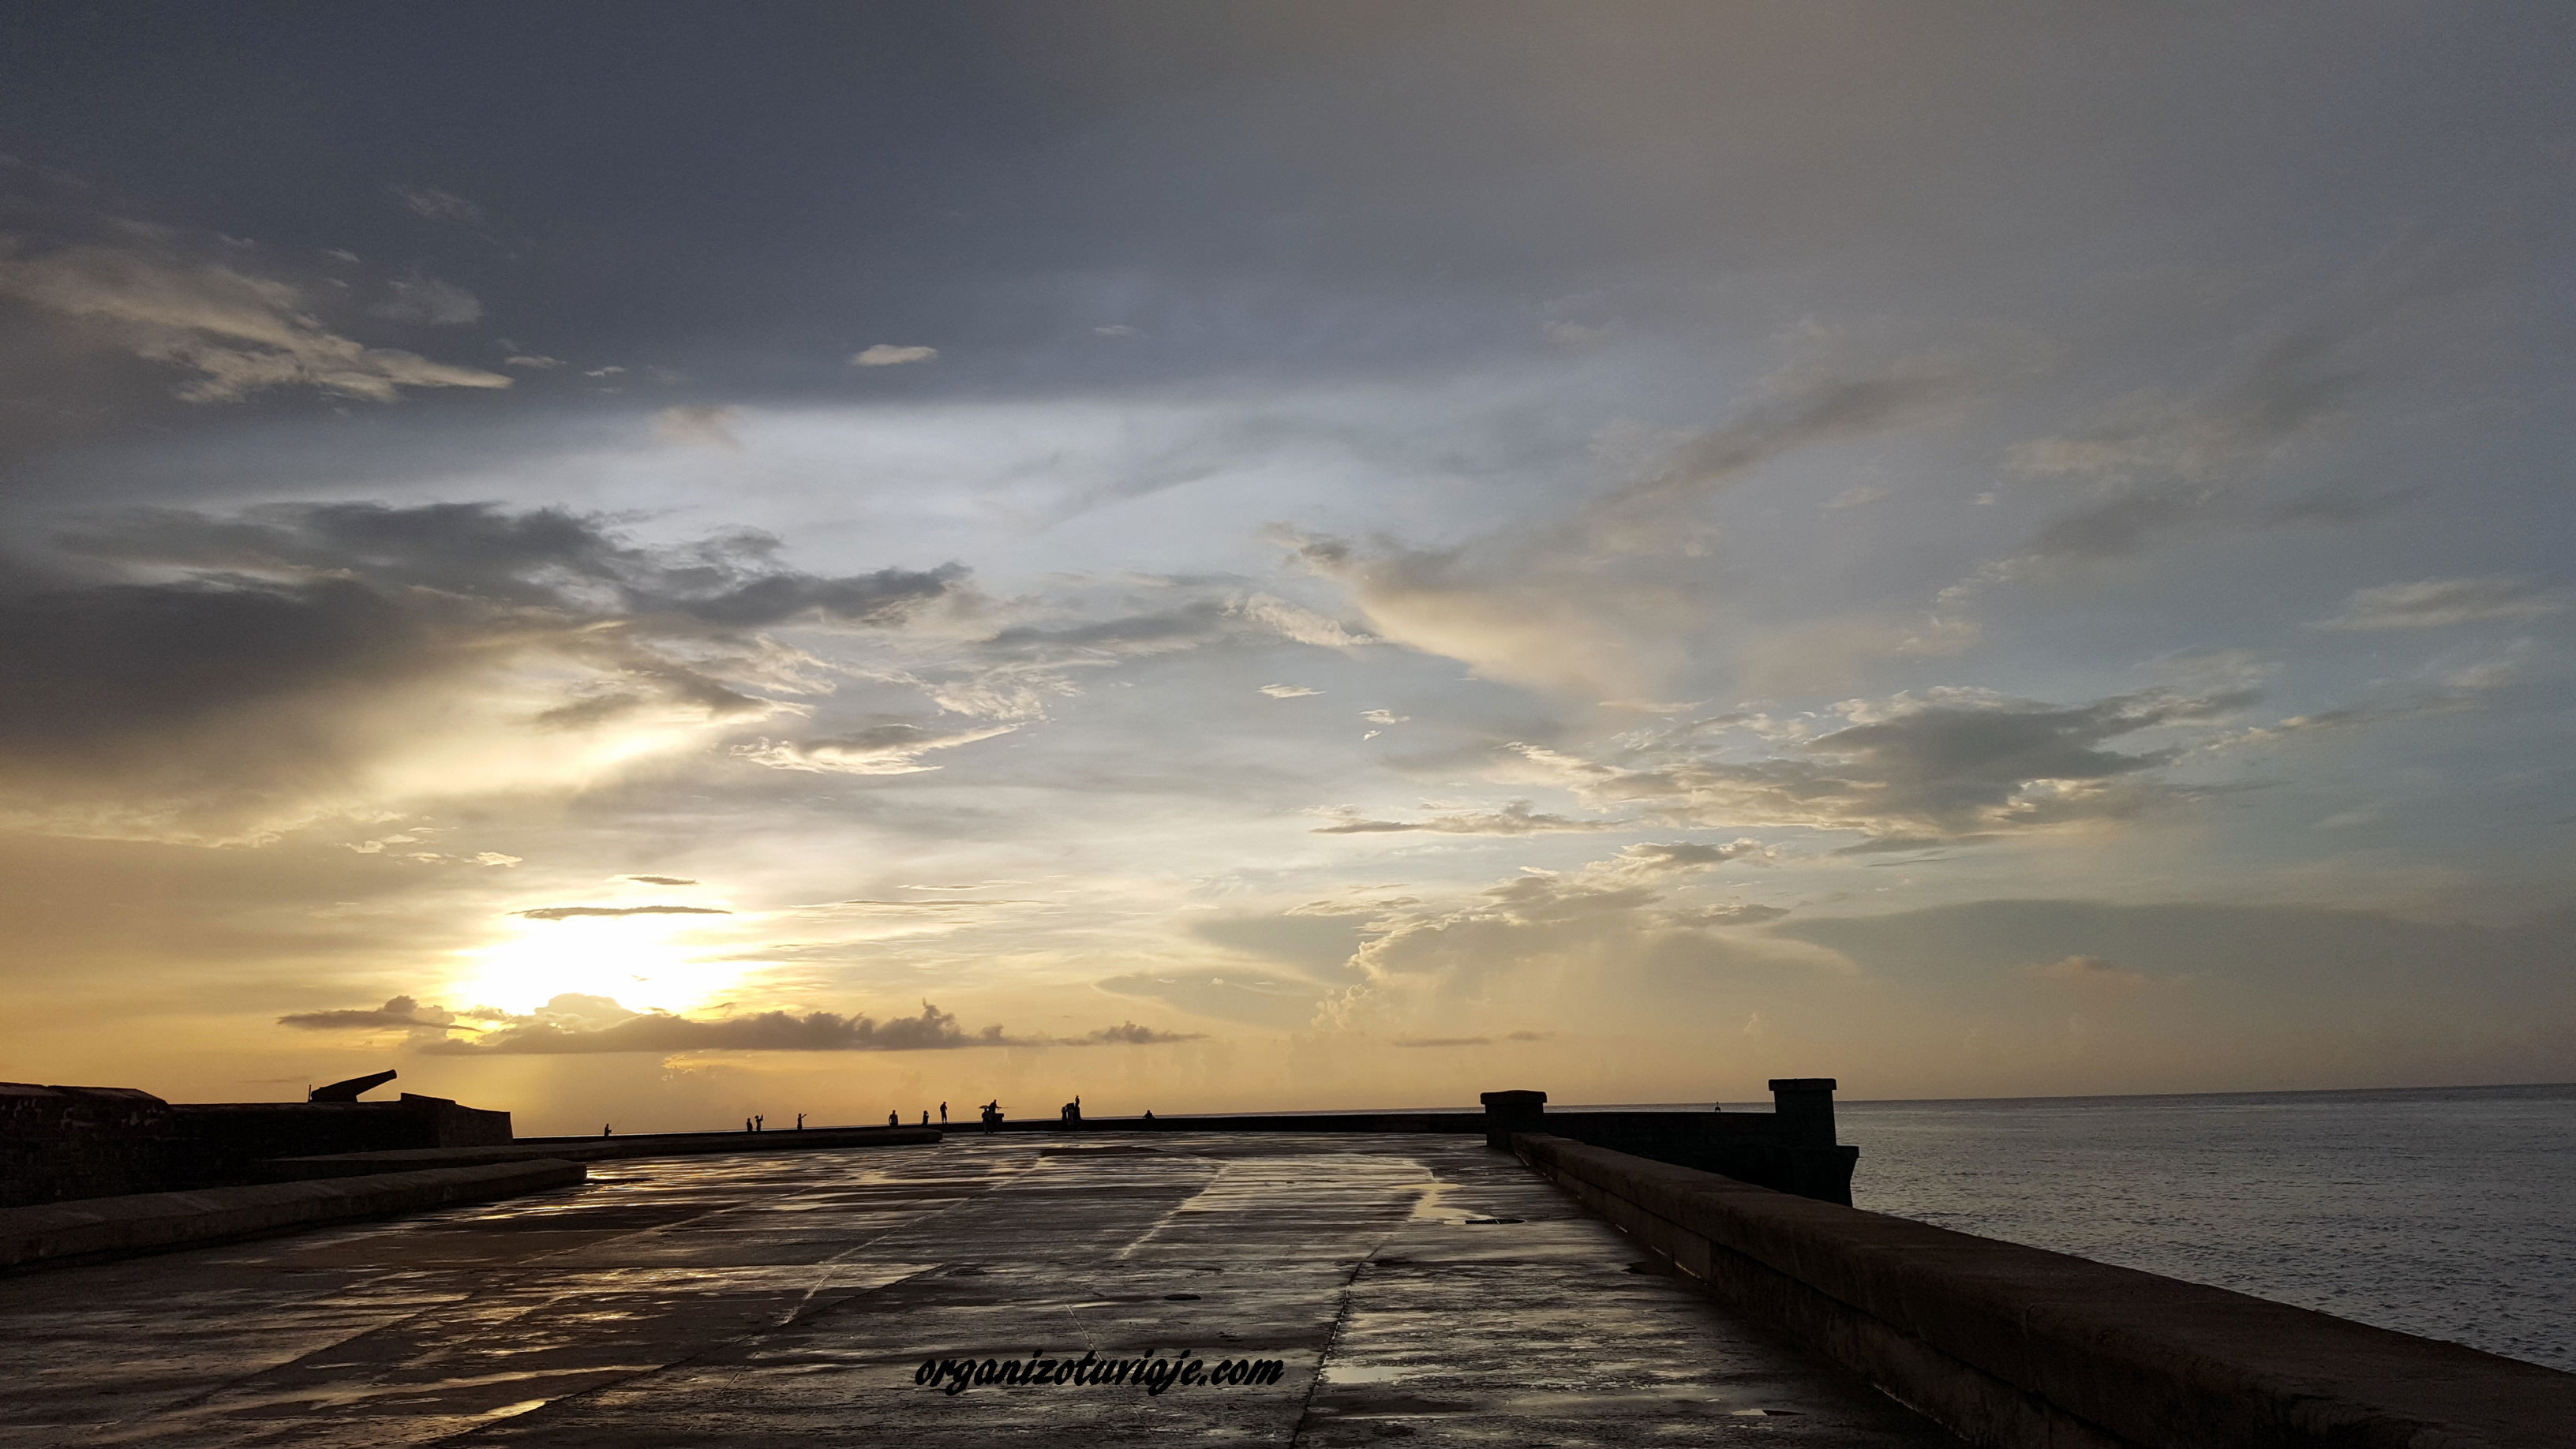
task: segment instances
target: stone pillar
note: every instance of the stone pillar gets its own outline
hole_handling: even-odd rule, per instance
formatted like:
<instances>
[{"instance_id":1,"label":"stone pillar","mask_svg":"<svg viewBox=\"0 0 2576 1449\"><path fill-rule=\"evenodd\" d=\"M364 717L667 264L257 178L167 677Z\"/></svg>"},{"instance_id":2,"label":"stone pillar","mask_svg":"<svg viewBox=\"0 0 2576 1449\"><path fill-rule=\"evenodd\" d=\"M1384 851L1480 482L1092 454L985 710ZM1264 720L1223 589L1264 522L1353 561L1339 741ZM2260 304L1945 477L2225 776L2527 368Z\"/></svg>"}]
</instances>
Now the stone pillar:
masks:
<instances>
[{"instance_id":1,"label":"stone pillar","mask_svg":"<svg viewBox=\"0 0 2576 1449\"><path fill-rule=\"evenodd\" d=\"M1536 1131L1542 1129L1547 1095L1544 1091L1526 1090L1507 1090L1481 1093L1479 1098L1485 1108L1487 1144L1490 1149L1510 1151L1510 1135L1517 1131Z\"/></svg>"},{"instance_id":2,"label":"stone pillar","mask_svg":"<svg viewBox=\"0 0 2576 1449\"><path fill-rule=\"evenodd\" d=\"M1774 1079L1769 1082L1782 1139L1786 1145L1829 1147L1836 1144L1833 1097L1838 1081L1831 1078L1804 1078L1796 1079Z\"/></svg>"}]
</instances>

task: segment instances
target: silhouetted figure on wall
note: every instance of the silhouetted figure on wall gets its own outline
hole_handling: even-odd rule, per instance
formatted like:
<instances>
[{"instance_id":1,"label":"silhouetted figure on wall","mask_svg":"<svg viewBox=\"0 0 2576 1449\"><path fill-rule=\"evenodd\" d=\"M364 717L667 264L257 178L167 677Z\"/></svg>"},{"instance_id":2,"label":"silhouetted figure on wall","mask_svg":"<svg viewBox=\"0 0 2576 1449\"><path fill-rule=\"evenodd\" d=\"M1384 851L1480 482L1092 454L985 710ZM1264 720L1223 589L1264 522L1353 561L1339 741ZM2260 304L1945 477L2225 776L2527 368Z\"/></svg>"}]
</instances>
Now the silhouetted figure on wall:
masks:
<instances>
[{"instance_id":1,"label":"silhouetted figure on wall","mask_svg":"<svg viewBox=\"0 0 2576 1449\"><path fill-rule=\"evenodd\" d=\"M749 1133L754 1130L753 1119L749 1117L746 1117L743 1131Z\"/></svg>"},{"instance_id":2,"label":"silhouetted figure on wall","mask_svg":"<svg viewBox=\"0 0 2576 1449\"><path fill-rule=\"evenodd\" d=\"M983 1105L980 1111L983 1130L988 1134L997 1133L1004 1114L999 1110L998 1099Z\"/></svg>"},{"instance_id":3,"label":"silhouetted figure on wall","mask_svg":"<svg viewBox=\"0 0 2576 1449\"><path fill-rule=\"evenodd\" d=\"M1142 1120L1149 1122L1154 1121L1154 1115L1149 1108L1143 1114Z\"/></svg>"},{"instance_id":4,"label":"silhouetted figure on wall","mask_svg":"<svg viewBox=\"0 0 2576 1449\"><path fill-rule=\"evenodd\" d=\"M1060 1109L1060 1120L1067 1125L1077 1125L1082 1121L1079 1095L1073 1101L1066 1104Z\"/></svg>"},{"instance_id":5,"label":"silhouetted figure on wall","mask_svg":"<svg viewBox=\"0 0 2576 1449\"><path fill-rule=\"evenodd\" d=\"M753 1130L757 1132L765 1130L765 1114L755 1114L753 1118Z\"/></svg>"},{"instance_id":6,"label":"silhouetted figure on wall","mask_svg":"<svg viewBox=\"0 0 2576 1449\"><path fill-rule=\"evenodd\" d=\"M939 1104L939 1120L944 1126L948 1121L948 1105L944 1101Z\"/></svg>"},{"instance_id":7,"label":"silhouetted figure on wall","mask_svg":"<svg viewBox=\"0 0 2576 1449\"><path fill-rule=\"evenodd\" d=\"M801 1112L796 1115L795 1129L800 1131L804 1130L805 1118L807 1114Z\"/></svg>"},{"instance_id":8,"label":"silhouetted figure on wall","mask_svg":"<svg viewBox=\"0 0 2576 1449\"><path fill-rule=\"evenodd\" d=\"M926 1127L930 1124L930 1112L925 1108L922 1112L922 1125Z\"/></svg>"},{"instance_id":9,"label":"silhouetted figure on wall","mask_svg":"<svg viewBox=\"0 0 2576 1449\"><path fill-rule=\"evenodd\" d=\"M888 1120L888 1126L891 1128L899 1125L899 1112L894 1110L890 1110Z\"/></svg>"},{"instance_id":10,"label":"silhouetted figure on wall","mask_svg":"<svg viewBox=\"0 0 2576 1449\"><path fill-rule=\"evenodd\" d=\"M612 1135L613 1130L611 1124L604 1124L602 1134L604 1138Z\"/></svg>"}]
</instances>

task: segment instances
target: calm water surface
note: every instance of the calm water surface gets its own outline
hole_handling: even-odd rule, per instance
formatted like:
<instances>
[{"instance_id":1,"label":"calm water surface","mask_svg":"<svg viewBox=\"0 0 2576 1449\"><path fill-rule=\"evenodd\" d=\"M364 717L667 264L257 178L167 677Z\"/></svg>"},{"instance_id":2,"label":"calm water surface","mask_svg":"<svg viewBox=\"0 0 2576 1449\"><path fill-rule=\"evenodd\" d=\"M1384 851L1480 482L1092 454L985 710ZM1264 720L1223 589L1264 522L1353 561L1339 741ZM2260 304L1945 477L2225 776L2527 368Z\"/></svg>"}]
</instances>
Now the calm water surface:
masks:
<instances>
[{"instance_id":1,"label":"calm water surface","mask_svg":"<svg viewBox=\"0 0 2576 1449\"><path fill-rule=\"evenodd\" d=\"M2576 1085L2418 1090L1839 1104L1840 1140L1862 1148L1854 1199L1860 1207L2222 1287L2576 1371Z\"/></svg>"}]
</instances>

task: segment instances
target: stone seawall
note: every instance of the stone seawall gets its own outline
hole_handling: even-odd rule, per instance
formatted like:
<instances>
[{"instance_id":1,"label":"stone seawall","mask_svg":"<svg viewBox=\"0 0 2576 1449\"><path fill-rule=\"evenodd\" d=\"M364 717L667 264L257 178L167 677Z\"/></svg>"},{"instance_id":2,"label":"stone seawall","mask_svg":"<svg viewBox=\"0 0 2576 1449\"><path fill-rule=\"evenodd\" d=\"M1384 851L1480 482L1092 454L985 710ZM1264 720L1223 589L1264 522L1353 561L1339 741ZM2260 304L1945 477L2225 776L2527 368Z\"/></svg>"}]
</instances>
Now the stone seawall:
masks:
<instances>
[{"instance_id":1,"label":"stone seawall","mask_svg":"<svg viewBox=\"0 0 2576 1449\"><path fill-rule=\"evenodd\" d=\"M588 1170L577 1163L544 1159L523 1162L375 1174L361 1177L182 1192L136 1194L0 1210L0 1272L173 1250L347 1221L491 1200L583 1183Z\"/></svg>"},{"instance_id":2,"label":"stone seawall","mask_svg":"<svg viewBox=\"0 0 2576 1449\"><path fill-rule=\"evenodd\" d=\"M1978 1445L2006 1449L2507 1449L2576 1444L2576 1376L2219 1289L1795 1196L1550 1135L1517 1132L1510 1146L1524 1161L1735 1307L1752 1312Z\"/></svg>"}]
</instances>

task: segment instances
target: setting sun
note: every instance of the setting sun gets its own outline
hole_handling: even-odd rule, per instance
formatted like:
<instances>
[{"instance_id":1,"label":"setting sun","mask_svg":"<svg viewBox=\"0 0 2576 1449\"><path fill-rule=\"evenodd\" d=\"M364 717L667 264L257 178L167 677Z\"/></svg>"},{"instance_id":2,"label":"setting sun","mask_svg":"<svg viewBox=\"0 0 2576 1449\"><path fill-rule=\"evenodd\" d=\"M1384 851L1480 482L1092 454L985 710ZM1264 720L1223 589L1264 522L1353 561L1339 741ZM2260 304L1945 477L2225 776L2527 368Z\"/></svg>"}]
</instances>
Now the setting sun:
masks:
<instances>
[{"instance_id":1,"label":"setting sun","mask_svg":"<svg viewBox=\"0 0 2576 1449\"><path fill-rule=\"evenodd\" d=\"M695 1011L729 998L747 975L744 962L709 958L723 948L704 939L711 931L704 917L638 914L553 920L515 920L505 940L460 954L460 974L448 993L459 1009L488 1005L515 1014L527 1014L566 992L608 998L634 1010Z\"/></svg>"}]
</instances>

